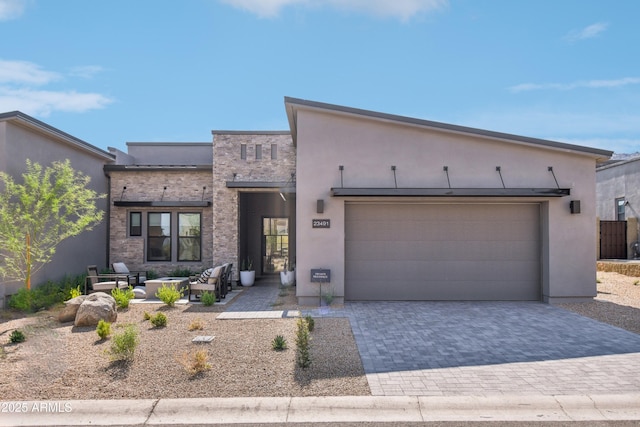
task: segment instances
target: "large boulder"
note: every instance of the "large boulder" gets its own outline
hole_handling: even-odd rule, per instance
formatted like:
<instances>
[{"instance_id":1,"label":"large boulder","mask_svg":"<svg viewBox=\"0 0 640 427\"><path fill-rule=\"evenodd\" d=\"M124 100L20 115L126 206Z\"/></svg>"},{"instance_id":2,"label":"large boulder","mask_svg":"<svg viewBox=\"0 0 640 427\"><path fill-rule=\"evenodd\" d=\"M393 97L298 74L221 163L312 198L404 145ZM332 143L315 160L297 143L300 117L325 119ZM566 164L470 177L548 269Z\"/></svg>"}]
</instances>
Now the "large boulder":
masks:
<instances>
[{"instance_id":1,"label":"large boulder","mask_svg":"<svg viewBox=\"0 0 640 427\"><path fill-rule=\"evenodd\" d=\"M101 319L107 322L114 322L117 318L117 312L115 299L110 295L103 292L97 292L87 296L87 297L81 304L78 309L75 319L74 326L96 326Z\"/></svg>"},{"instance_id":2,"label":"large boulder","mask_svg":"<svg viewBox=\"0 0 640 427\"><path fill-rule=\"evenodd\" d=\"M58 315L58 320L62 323L74 321L77 313L80 306L89 295L81 295L64 302L65 306Z\"/></svg>"}]
</instances>

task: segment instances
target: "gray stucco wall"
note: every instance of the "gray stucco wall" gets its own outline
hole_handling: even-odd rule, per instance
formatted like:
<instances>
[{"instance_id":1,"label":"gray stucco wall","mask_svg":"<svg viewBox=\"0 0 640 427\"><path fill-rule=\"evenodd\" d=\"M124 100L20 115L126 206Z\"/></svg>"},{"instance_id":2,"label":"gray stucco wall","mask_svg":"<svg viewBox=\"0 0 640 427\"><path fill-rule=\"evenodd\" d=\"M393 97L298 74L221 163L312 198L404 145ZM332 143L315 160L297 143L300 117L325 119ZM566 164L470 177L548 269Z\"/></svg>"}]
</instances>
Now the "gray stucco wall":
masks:
<instances>
[{"instance_id":1,"label":"gray stucco wall","mask_svg":"<svg viewBox=\"0 0 640 427\"><path fill-rule=\"evenodd\" d=\"M346 198L331 197L330 189L341 185L340 165L344 166L344 187L394 187L394 178L390 166L396 166L399 187L447 188L447 180L442 167L448 165L452 188L499 188L503 185L495 168L500 165L506 186L512 188L553 188L557 185L547 167L553 166L560 187L571 189L571 196L559 198L482 198L482 202L502 203L537 202L541 204L542 254L542 291L545 301L560 301L575 298L590 298L596 295L595 207L595 156L588 154L450 132L446 132L357 116L300 108L297 112L297 295L302 302L311 302L317 299L317 285L310 282L309 271L313 268L330 268L337 297L344 295L344 218ZM405 202L470 203L478 202L477 198L413 198L400 200ZM331 219L331 229L313 229L310 225L314 217ZM582 214L572 215L569 210L569 200L581 200ZM325 200L325 211L321 216L315 212L316 199ZM392 198L371 198L372 201L393 202Z\"/></svg>"},{"instance_id":2,"label":"gray stucco wall","mask_svg":"<svg viewBox=\"0 0 640 427\"><path fill-rule=\"evenodd\" d=\"M596 175L597 201L597 216L602 220L616 220L616 199L621 198L625 198L628 204L625 208L625 217L640 217L640 159L636 159L598 168Z\"/></svg>"},{"instance_id":3,"label":"gray stucco wall","mask_svg":"<svg viewBox=\"0 0 640 427\"><path fill-rule=\"evenodd\" d=\"M90 188L101 194L108 194L108 181L103 172L103 165L109 162L109 155L101 150L72 143L65 137L57 137L55 131L43 130L36 126L32 127L21 122L4 121L0 123L0 167L17 181L21 182L27 159L39 163L44 167L49 166L54 161L62 161L69 159L73 168L91 177ZM100 199L97 206L105 212L105 220L91 231L87 231L78 236L64 241L58 246L53 260L33 276L32 286L51 280L56 281L67 275L74 276L85 272L88 264L104 264L107 259L108 215L106 214L108 205L107 199ZM8 283L4 282L4 293L9 296L22 286L22 283Z\"/></svg>"}]
</instances>

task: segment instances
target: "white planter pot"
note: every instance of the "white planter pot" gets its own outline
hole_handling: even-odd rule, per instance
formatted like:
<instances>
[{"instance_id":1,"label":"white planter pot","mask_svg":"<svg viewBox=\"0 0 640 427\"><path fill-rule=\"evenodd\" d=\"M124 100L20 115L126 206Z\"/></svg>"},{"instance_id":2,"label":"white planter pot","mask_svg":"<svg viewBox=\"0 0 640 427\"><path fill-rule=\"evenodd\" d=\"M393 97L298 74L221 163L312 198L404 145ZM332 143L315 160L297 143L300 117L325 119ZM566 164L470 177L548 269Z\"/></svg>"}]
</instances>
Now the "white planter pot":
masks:
<instances>
[{"instance_id":1,"label":"white planter pot","mask_svg":"<svg viewBox=\"0 0 640 427\"><path fill-rule=\"evenodd\" d=\"M240 271L240 279L242 287L247 286L253 286L253 285L255 281L255 271Z\"/></svg>"},{"instance_id":2,"label":"white planter pot","mask_svg":"<svg viewBox=\"0 0 640 427\"><path fill-rule=\"evenodd\" d=\"M295 280L295 272L293 271L282 271L281 273L280 271L281 280L281 284L285 287L292 286Z\"/></svg>"}]
</instances>

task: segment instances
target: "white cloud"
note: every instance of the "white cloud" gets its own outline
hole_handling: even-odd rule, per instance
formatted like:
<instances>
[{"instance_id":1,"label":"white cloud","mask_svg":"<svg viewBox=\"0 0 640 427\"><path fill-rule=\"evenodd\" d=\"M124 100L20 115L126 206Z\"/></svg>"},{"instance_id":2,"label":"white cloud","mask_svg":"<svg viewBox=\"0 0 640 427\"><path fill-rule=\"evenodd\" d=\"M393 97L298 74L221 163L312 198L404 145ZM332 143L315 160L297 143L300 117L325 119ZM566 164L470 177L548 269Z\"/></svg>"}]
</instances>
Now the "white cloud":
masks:
<instances>
[{"instance_id":1,"label":"white cloud","mask_svg":"<svg viewBox=\"0 0 640 427\"><path fill-rule=\"evenodd\" d=\"M287 7L295 5L301 5L309 7L320 7L324 6L379 16L395 18L403 20L407 20L420 13L427 12L448 6L448 0L336 0L221 0L222 2L238 8L246 10L259 16L268 18L277 16L281 10Z\"/></svg>"},{"instance_id":2,"label":"white cloud","mask_svg":"<svg viewBox=\"0 0 640 427\"><path fill-rule=\"evenodd\" d=\"M609 24L604 22L599 22L588 26L582 29L570 31L564 38L570 42L574 42L592 38L596 37L607 29Z\"/></svg>"},{"instance_id":3,"label":"white cloud","mask_svg":"<svg viewBox=\"0 0 640 427\"><path fill-rule=\"evenodd\" d=\"M33 63L25 61L10 61L0 59L0 84L4 83L36 85L43 85L59 79L62 78L58 73L42 70L41 67Z\"/></svg>"},{"instance_id":4,"label":"white cloud","mask_svg":"<svg viewBox=\"0 0 640 427\"><path fill-rule=\"evenodd\" d=\"M103 71L103 67L92 65L87 66L80 66L71 68L69 75L88 79L93 78L97 74Z\"/></svg>"},{"instance_id":5,"label":"white cloud","mask_svg":"<svg viewBox=\"0 0 640 427\"><path fill-rule=\"evenodd\" d=\"M627 85L640 84L640 77L626 77L626 78L606 80L595 80L581 81L566 83L544 83L540 84L534 83L524 83L509 87L509 91L516 93L520 92L538 90L570 90L580 88L611 88L625 86Z\"/></svg>"},{"instance_id":6,"label":"white cloud","mask_svg":"<svg viewBox=\"0 0 640 427\"><path fill-rule=\"evenodd\" d=\"M38 88L65 78L61 73L44 70L39 65L25 61L0 60L0 111L8 111L19 110L32 115L47 117L52 111L77 112L103 108L114 101L103 95L96 93L82 93L72 90L43 90ZM78 67L71 70L70 76L88 78L103 68L96 66Z\"/></svg>"},{"instance_id":7,"label":"white cloud","mask_svg":"<svg viewBox=\"0 0 640 427\"><path fill-rule=\"evenodd\" d=\"M4 21L8 20L15 19L21 16L24 11L26 2L23 0L0 0L0 21Z\"/></svg>"},{"instance_id":8,"label":"white cloud","mask_svg":"<svg viewBox=\"0 0 640 427\"><path fill-rule=\"evenodd\" d=\"M94 93L80 93L73 91L50 91L26 89L13 89L0 86L0 111L8 111L19 110L31 115L47 117L52 111L75 112L82 112L90 110L103 108L114 101L100 94Z\"/></svg>"}]
</instances>

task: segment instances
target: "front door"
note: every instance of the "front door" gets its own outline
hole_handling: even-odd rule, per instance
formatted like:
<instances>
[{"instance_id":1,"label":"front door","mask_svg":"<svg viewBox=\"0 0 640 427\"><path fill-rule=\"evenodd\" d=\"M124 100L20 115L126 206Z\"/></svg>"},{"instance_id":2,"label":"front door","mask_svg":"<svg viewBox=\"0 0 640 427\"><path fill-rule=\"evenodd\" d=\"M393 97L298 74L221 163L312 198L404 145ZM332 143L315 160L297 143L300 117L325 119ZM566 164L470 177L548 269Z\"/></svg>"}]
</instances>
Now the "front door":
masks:
<instances>
[{"instance_id":1,"label":"front door","mask_svg":"<svg viewBox=\"0 0 640 427\"><path fill-rule=\"evenodd\" d=\"M263 217L262 244L262 255L263 259L262 266L262 274L277 273L285 270L289 254L289 222L288 218L276 217Z\"/></svg>"}]
</instances>

